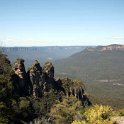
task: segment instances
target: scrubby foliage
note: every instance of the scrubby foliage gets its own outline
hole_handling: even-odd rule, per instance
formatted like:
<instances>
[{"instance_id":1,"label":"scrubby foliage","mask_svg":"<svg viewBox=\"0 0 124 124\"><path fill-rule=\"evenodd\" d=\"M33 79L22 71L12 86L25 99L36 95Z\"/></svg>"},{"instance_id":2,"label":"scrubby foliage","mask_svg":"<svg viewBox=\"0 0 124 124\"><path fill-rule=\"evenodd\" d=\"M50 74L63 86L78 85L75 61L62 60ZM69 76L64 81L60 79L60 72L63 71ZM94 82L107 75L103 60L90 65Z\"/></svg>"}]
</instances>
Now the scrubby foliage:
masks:
<instances>
[{"instance_id":1,"label":"scrubby foliage","mask_svg":"<svg viewBox=\"0 0 124 124\"><path fill-rule=\"evenodd\" d=\"M110 116L111 117L113 113L113 109L109 106L97 105L93 105L95 106L90 107L86 110L82 116L84 118L81 120L76 120L71 123L73 124L112 124L114 123L110 120Z\"/></svg>"},{"instance_id":2,"label":"scrubby foliage","mask_svg":"<svg viewBox=\"0 0 124 124\"><path fill-rule=\"evenodd\" d=\"M58 101L57 102L57 103L52 106L50 113L51 119L52 117L52 122L54 122L56 124L62 124L67 123L67 124L71 123L74 119L75 118L78 116L80 116L80 113L79 112L82 107L81 104L81 102L74 97L72 96L70 97L65 97L62 102Z\"/></svg>"},{"instance_id":3,"label":"scrubby foliage","mask_svg":"<svg viewBox=\"0 0 124 124\"><path fill-rule=\"evenodd\" d=\"M85 108L81 106L81 102L79 101L74 97L65 97L62 102L58 102L52 106L50 113L51 119L52 117L52 122L56 124L65 124L63 123L70 124L114 124L114 123L111 119L111 117L115 116L115 112L110 106L98 105L94 105L90 107L86 108Z\"/></svg>"}]
</instances>

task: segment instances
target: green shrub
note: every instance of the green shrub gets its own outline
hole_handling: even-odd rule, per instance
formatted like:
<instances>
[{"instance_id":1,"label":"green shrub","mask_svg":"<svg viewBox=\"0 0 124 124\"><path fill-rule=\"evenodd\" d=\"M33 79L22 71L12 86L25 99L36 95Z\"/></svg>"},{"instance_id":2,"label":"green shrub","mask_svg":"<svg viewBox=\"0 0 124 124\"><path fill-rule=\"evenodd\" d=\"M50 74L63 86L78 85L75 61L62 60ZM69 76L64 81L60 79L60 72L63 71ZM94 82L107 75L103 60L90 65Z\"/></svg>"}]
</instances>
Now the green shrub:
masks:
<instances>
[{"instance_id":1,"label":"green shrub","mask_svg":"<svg viewBox=\"0 0 124 124\"><path fill-rule=\"evenodd\" d=\"M74 97L65 97L62 102L59 102L59 101L55 104L53 105L50 112L50 116L53 118L53 122L56 124L61 123L67 123L67 124L72 122L74 119L76 115L80 116L79 113L80 115L79 110L80 110L82 106L81 107L81 102Z\"/></svg>"},{"instance_id":2,"label":"green shrub","mask_svg":"<svg viewBox=\"0 0 124 124\"><path fill-rule=\"evenodd\" d=\"M110 119L111 115L112 117L113 112L112 108L109 106L97 105L93 105L95 106L90 107L86 110L82 116L83 116L83 120L79 121L81 120L77 120L73 121L73 123L71 124L113 124L112 120L111 122Z\"/></svg>"}]
</instances>

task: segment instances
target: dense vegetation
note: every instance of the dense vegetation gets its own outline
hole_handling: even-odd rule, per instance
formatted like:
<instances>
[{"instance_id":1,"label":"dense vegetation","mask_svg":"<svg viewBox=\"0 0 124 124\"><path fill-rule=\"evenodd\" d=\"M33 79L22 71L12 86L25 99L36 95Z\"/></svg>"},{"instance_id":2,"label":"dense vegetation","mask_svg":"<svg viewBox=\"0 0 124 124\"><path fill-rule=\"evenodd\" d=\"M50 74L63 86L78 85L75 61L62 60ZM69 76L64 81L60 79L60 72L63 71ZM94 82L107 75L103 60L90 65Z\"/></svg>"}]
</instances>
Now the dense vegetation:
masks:
<instances>
[{"instance_id":1,"label":"dense vegetation","mask_svg":"<svg viewBox=\"0 0 124 124\"><path fill-rule=\"evenodd\" d=\"M79 53L77 53L66 59L59 60L57 61L55 66L57 70L57 74L59 70L59 74L60 73L64 72L73 76L77 76L85 81L89 81L104 80L123 80L124 68L124 51L105 51L103 52L99 51L95 51L91 52L89 51L83 51ZM76 73L73 73L74 72Z\"/></svg>"},{"instance_id":2,"label":"dense vegetation","mask_svg":"<svg viewBox=\"0 0 124 124\"><path fill-rule=\"evenodd\" d=\"M38 62L36 61L33 65L33 67L30 67L29 71L26 73L24 69L24 60L22 59L17 59L17 63L16 61L12 70L12 67L9 60L8 60L6 56L1 53L0 54L0 105L0 122L1 124L5 124L10 123L8 124L14 123L23 124L21 123L29 122L36 118L44 118L52 122L55 119L50 119L50 114L52 110L51 107L58 102L60 103L64 101L64 97L69 96L67 97L74 96L77 101L80 100L81 102L82 107L87 105L87 106L91 104L87 97L84 94L82 87L82 82L81 82L77 80L65 79L61 79L55 80L54 77L54 69L50 62L45 63L44 67L43 68L43 72L41 66L40 68L42 72L40 78L39 76L39 80L41 78L40 82L36 83L45 83L43 84L44 86L41 95L36 95L37 89L37 84L33 85L32 84L33 88L32 90L30 85L31 85L28 75L31 72L32 68L35 70L35 74L38 74L39 70L37 70L40 66ZM34 75L36 80L37 81L38 75ZM86 97L81 97L84 96Z\"/></svg>"},{"instance_id":3,"label":"dense vegetation","mask_svg":"<svg viewBox=\"0 0 124 124\"><path fill-rule=\"evenodd\" d=\"M27 89L22 93L18 92L18 90L23 91L23 88L20 89L20 86L18 80L13 80L15 75L17 76L17 73L12 70L12 67L9 60L6 56L1 53L0 54L0 124L24 124L28 123L34 119L38 118L40 123L60 124L66 123L69 124L103 124L112 124L114 123L110 120L112 116L119 115L123 116L124 114L123 110L118 111L118 113L114 111L113 110L110 106L97 105L91 106L92 105L84 91L85 87L84 86L80 80L74 80L67 78L55 80L54 77L54 69L50 62L49 64L48 62L44 65L43 70L40 66L40 69L44 71L42 71L42 81L44 78L46 90L45 88L44 91L41 96L37 96L37 95L32 93L30 87L30 86L25 85ZM32 68L32 66L31 66L27 74L29 74L32 69L37 69L39 68L39 64L36 60ZM21 71L25 71L22 68L24 60L19 60L18 58L18 60L22 65L18 67ZM17 70L17 63L15 63L16 72ZM34 71L39 72L39 69ZM22 82L22 78L21 76L21 80ZM30 84L29 81L28 84ZM38 74L40 73L35 73ZM32 91L35 92L37 91Z\"/></svg>"},{"instance_id":4,"label":"dense vegetation","mask_svg":"<svg viewBox=\"0 0 124 124\"><path fill-rule=\"evenodd\" d=\"M87 91L91 96L92 99L94 103L108 104L114 107L119 108L117 107L123 108L124 106L124 93L123 95L124 87L124 76L123 78L124 72L124 51L115 50L109 51L88 51L84 50L84 51L77 53L68 58L56 61L55 64L56 71L56 75L63 76L69 76L73 78L77 77L78 78L84 81ZM105 100L100 100L101 98Z\"/></svg>"}]
</instances>

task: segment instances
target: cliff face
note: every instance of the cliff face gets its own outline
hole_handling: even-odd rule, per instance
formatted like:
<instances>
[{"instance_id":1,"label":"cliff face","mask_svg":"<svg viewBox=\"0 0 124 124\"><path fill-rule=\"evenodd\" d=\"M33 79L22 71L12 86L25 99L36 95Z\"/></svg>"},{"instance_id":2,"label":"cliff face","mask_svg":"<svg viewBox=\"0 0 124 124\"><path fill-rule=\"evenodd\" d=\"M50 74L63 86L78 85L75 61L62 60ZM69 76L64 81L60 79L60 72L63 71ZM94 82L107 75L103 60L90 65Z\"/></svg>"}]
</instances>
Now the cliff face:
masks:
<instances>
[{"instance_id":1,"label":"cliff face","mask_svg":"<svg viewBox=\"0 0 124 124\"><path fill-rule=\"evenodd\" d=\"M28 76L25 70L24 60L22 59L17 59L13 66L13 70L15 74L13 75L12 76L12 80L14 88L14 93L20 96L30 95L29 94L29 86L28 88L29 84Z\"/></svg>"},{"instance_id":2,"label":"cliff face","mask_svg":"<svg viewBox=\"0 0 124 124\"><path fill-rule=\"evenodd\" d=\"M124 51L124 45L112 44L113 45L103 46L99 46L95 48L88 48L85 50L90 51L114 51L112 50Z\"/></svg>"},{"instance_id":3,"label":"cliff face","mask_svg":"<svg viewBox=\"0 0 124 124\"><path fill-rule=\"evenodd\" d=\"M14 72L13 79L12 77L14 88L14 94L19 94L17 95L22 96L31 95L36 98L41 98L43 97L45 93L49 92L50 90L54 90L57 94L60 94L60 92L63 92L63 95L70 96L74 96L78 99L81 100L82 103L85 107L84 101L87 105L91 104L87 97L84 94L84 90L83 85L81 81L72 80L67 78L68 79L62 79L56 80L54 77L54 67L52 63L51 62L47 62L41 67L39 62L36 60L29 68L27 73L25 70L24 60L18 58L14 64L13 68ZM64 96L60 95L60 96L58 95L60 100Z\"/></svg>"}]
</instances>

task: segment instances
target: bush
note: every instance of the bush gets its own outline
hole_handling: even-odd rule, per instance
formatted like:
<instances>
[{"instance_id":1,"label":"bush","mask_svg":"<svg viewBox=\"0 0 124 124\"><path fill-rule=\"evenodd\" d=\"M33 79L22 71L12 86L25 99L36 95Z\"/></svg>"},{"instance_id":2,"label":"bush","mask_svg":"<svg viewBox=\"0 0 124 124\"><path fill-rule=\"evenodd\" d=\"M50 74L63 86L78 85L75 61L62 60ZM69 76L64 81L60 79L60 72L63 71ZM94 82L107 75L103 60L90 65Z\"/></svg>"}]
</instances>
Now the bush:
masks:
<instances>
[{"instance_id":1,"label":"bush","mask_svg":"<svg viewBox=\"0 0 124 124\"><path fill-rule=\"evenodd\" d=\"M79 110L81 109L81 102L74 97L65 97L62 102L59 102L58 100L57 104L54 104L51 109L50 114L50 115L53 119L53 121L55 124L62 123L68 123L66 124L70 123L74 120L75 116L80 116L80 114Z\"/></svg>"},{"instance_id":2,"label":"bush","mask_svg":"<svg viewBox=\"0 0 124 124\"><path fill-rule=\"evenodd\" d=\"M113 112L112 108L109 106L97 105L92 106L94 107L89 107L84 113L82 116L83 116L83 120L81 121L76 120L72 122L74 123L71 124L110 124L114 123L110 121L110 117L112 116Z\"/></svg>"}]
</instances>

